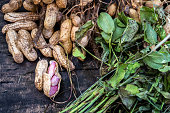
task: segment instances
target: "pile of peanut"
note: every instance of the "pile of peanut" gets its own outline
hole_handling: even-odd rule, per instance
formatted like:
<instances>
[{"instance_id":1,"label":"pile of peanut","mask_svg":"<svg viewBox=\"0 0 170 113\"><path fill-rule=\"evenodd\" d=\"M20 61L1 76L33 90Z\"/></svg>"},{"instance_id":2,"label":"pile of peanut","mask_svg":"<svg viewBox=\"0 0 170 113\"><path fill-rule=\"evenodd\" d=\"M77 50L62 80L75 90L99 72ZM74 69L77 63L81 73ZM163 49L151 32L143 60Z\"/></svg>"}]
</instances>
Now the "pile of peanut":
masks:
<instances>
[{"instance_id":1,"label":"pile of peanut","mask_svg":"<svg viewBox=\"0 0 170 113\"><path fill-rule=\"evenodd\" d=\"M24 60L24 56L30 61L34 61L38 58L37 51L38 50L46 57L53 57L55 61L50 61L50 65L48 70L48 62L45 60L40 60L37 64L35 75L35 85L38 90L44 90L44 94L50 97L54 97L58 93L61 79L61 77L58 71L58 64L66 69L71 71L75 69L75 67L71 60L68 59L66 55L71 54L73 47L75 39L75 32L79 29L81 22L80 16L73 14L68 18L67 16L64 20L62 17L62 13L59 11L67 7L67 0L24 0L26 1L18 0L10 0L9 3L3 5L1 10L4 14L4 20L12 23L5 25L2 29L2 33L5 34L6 32L6 39L8 46L9 51L12 55L15 62L18 63L22 63ZM80 44L85 47L88 42L88 37L86 36L80 40ZM79 4L83 6L88 5L86 4L93 1L91 0L87 1L83 1ZM18 12L16 11L23 6L27 12ZM56 28L56 23L62 23L57 27L61 30L54 31L55 26ZM41 13L37 13L40 8L44 7L46 8ZM45 16L43 21L43 12ZM42 30L39 28L43 25ZM42 25L37 25L41 23ZM79 59L83 61L80 57ZM85 54L85 51L82 53Z\"/></svg>"}]
</instances>

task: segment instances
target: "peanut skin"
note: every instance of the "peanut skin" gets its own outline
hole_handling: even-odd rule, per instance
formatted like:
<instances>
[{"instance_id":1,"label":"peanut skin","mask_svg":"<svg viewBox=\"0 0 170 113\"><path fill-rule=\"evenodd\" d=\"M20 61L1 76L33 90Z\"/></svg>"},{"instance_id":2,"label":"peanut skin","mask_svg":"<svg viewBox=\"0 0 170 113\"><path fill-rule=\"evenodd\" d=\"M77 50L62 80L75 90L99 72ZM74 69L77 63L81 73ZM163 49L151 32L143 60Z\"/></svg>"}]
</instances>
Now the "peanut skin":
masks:
<instances>
[{"instance_id":1,"label":"peanut skin","mask_svg":"<svg viewBox=\"0 0 170 113\"><path fill-rule=\"evenodd\" d=\"M45 4L49 4L53 2L55 0L42 0Z\"/></svg>"},{"instance_id":2,"label":"peanut skin","mask_svg":"<svg viewBox=\"0 0 170 113\"><path fill-rule=\"evenodd\" d=\"M129 12L129 16L138 22L140 21L139 18L138 12L134 9L132 8L130 8Z\"/></svg>"},{"instance_id":3,"label":"peanut skin","mask_svg":"<svg viewBox=\"0 0 170 113\"><path fill-rule=\"evenodd\" d=\"M36 12L37 8L37 7L33 2L33 0L25 0L23 3L23 7L27 10L32 12Z\"/></svg>"},{"instance_id":4,"label":"peanut skin","mask_svg":"<svg viewBox=\"0 0 170 113\"><path fill-rule=\"evenodd\" d=\"M52 45L57 45L59 41L60 35L60 31L58 31L54 32L54 33L50 39L49 40L49 44Z\"/></svg>"},{"instance_id":5,"label":"peanut skin","mask_svg":"<svg viewBox=\"0 0 170 113\"><path fill-rule=\"evenodd\" d=\"M17 46L18 34L17 35L16 31L12 30L9 30L6 35L6 39L8 46L9 51L12 55L15 62L18 63L22 63L24 60L22 52L21 52Z\"/></svg>"},{"instance_id":6,"label":"peanut skin","mask_svg":"<svg viewBox=\"0 0 170 113\"><path fill-rule=\"evenodd\" d=\"M65 55L65 54L64 50L61 46L57 45L53 47L53 55L56 61L62 66L66 69L70 69L71 71L75 69L75 67L73 63L68 59L67 58Z\"/></svg>"},{"instance_id":7,"label":"peanut skin","mask_svg":"<svg viewBox=\"0 0 170 113\"><path fill-rule=\"evenodd\" d=\"M52 29L45 29L44 27L43 32L43 34L44 38L48 39L51 38L52 34L53 36L54 31L53 27Z\"/></svg>"},{"instance_id":8,"label":"peanut skin","mask_svg":"<svg viewBox=\"0 0 170 113\"><path fill-rule=\"evenodd\" d=\"M43 47L47 45L47 44L42 34L41 34L37 43L37 46L41 48L43 49L39 49L44 56L47 57L52 57L52 52L51 48L47 47L48 48L42 48ZM36 28L32 30L31 35L32 39L34 39L38 30L37 28Z\"/></svg>"},{"instance_id":9,"label":"peanut skin","mask_svg":"<svg viewBox=\"0 0 170 113\"><path fill-rule=\"evenodd\" d=\"M9 30L16 30L17 31L21 29L30 30L35 29L33 28L37 28L37 24L35 22L31 21L20 21L10 24L5 25L2 29L2 33L4 34L5 33Z\"/></svg>"},{"instance_id":10,"label":"peanut skin","mask_svg":"<svg viewBox=\"0 0 170 113\"><path fill-rule=\"evenodd\" d=\"M66 8L67 4L67 0L56 0L56 3L59 8Z\"/></svg>"},{"instance_id":11,"label":"peanut skin","mask_svg":"<svg viewBox=\"0 0 170 113\"><path fill-rule=\"evenodd\" d=\"M70 54L72 50L72 44L71 39L70 35L71 37L71 32L72 24L70 19L65 20L61 25L60 32L60 42L61 42L63 47L64 47L65 52L68 54Z\"/></svg>"},{"instance_id":12,"label":"peanut skin","mask_svg":"<svg viewBox=\"0 0 170 113\"><path fill-rule=\"evenodd\" d=\"M18 42L18 46L19 48L27 59L30 61L35 61L37 58L37 53L33 47L33 44L30 33L28 31L21 29L20 31L19 29L18 35L19 37Z\"/></svg>"},{"instance_id":13,"label":"peanut skin","mask_svg":"<svg viewBox=\"0 0 170 113\"><path fill-rule=\"evenodd\" d=\"M116 3L112 4L108 7L108 13L110 16L114 16L116 12L116 7L117 9Z\"/></svg>"},{"instance_id":14,"label":"peanut skin","mask_svg":"<svg viewBox=\"0 0 170 113\"><path fill-rule=\"evenodd\" d=\"M47 5L47 8L44 22L44 27L47 29L53 29L54 25L55 27L57 17L57 13L59 9L58 9L56 4L54 3Z\"/></svg>"},{"instance_id":15,"label":"peanut skin","mask_svg":"<svg viewBox=\"0 0 170 113\"><path fill-rule=\"evenodd\" d=\"M41 60L39 61L38 61L35 71L35 82L34 80L35 84L35 87L39 90L41 91L43 88L43 73L46 73L47 72L48 64L47 60Z\"/></svg>"},{"instance_id":16,"label":"peanut skin","mask_svg":"<svg viewBox=\"0 0 170 113\"><path fill-rule=\"evenodd\" d=\"M19 9L22 5L22 0L10 0L10 2L6 4L3 5L1 10L2 10L3 13L7 13L15 11Z\"/></svg>"},{"instance_id":17,"label":"peanut skin","mask_svg":"<svg viewBox=\"0 0 170 113\"><path fill-rule=\"evenodd\" d=\"M4 16L4 20L11 22L15 22L23 20L35 21L40 19L39 18L40 16L38 14L31 12L13 12L9 13L6 13Z\"/></svg>"},{"instance_id":18,"label":"peanut skin","mask_svg":"<svg viewBox=\"0 0 170 113\"><path fill-rule=\"evenodd\" d=\"M81 20L82 19L78 16L74 16L71 18L72 20L73 25L77 27L80 26Z\"/></svg>"}]
</instances>

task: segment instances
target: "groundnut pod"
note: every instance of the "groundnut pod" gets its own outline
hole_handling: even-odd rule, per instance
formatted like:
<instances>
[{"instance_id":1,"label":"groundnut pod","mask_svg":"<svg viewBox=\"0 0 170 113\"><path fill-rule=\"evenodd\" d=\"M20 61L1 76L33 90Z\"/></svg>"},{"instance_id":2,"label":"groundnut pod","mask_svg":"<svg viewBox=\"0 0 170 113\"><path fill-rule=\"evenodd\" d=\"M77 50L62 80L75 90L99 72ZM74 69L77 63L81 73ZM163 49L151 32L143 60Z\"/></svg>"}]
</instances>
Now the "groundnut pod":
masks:
<instances>
[{"instance_id":1,"label":"groundnut pod","mask_svg":"<svg viewBox=\"0 0 170 113\"><path fill-rule=\"evenodd\" d=\"M33 2L33 0L25 0L23 3L23 7L27 10L32 12L36 12L37 8L37 7Z\"/></svg>"},{"instance_id":2,"label":"groundnut pod","mask_svg":"<svg viewBox=\"0 0 170 113\"><path fill-rule=\"evenodd\" d=\"M43 34L44 38L48 39L51 38L52 34L53 36L54 31L53 27L52 29L45 29L44 27L43 32Z\"/></svg>"},{"instance_id":3,"label":"groundnut pod","mask_svg":"<svg viewBox=\"0 0 170 113\"><path fill-rule=\"evenodd\" d=\"M35 73L35 82L34 80L35 84L35 87L39 90L41 91L43 88L43 74L47 72L48 64L47 60L42 60L38 61L38 62L36 66Z\"/></svg>"},{"instance_id":4,"label":"groundnut pod","mask_svg":"<svg viewBox=\"0 0 170 113\"><path fill-rule=\"evenodd\" d=\"M36 5L40 4L41 0L33 0L33 3Z\"/></svg>"},{"instance_id":5,"label":"groundnut pod","mask_svg":"<svg viewBox=\"0 0 170 113\"><path fill-rule=\"evenodd\" d=\"M74 42L76 39L75 35L76 31L80 30L79 29L79 27L73 26L71 32L71 40Z\"/></svg>"},{"instance_id":6,"label":"groundnut pod","mask_svg":"<svg viewBox=\"0 0 170 113\"><path fill-rule=\"evenodd\" d=\"M88 40L89 42L88 36L86 36L82 37L82 38L78 40L78 42L82 47L86 47L88 44Z\"/></svg>"},{"instance_id":7,"label":"groundnut pod","mask_svg":"<svg viewBox=\"0 0 170 113\"><path fill-rule=\"evenodd\" d=\"M41 34L37 43L37 46L35 46L36 48L38 46L39 47L41 48L39 49L42 54L46 57L52 57L52 52L51 48L47 47L45 47L47 44L42 34ZM36 28L32 30L31 35L32 39L34 40L36 36L36 34L38 30L37 28Z\"/></svg>"},{"instance_id":8,"label":"groundnut pod","mask_svg":"<svg viewBox=\"0 0 170 113\"><path fill-rule=\"evenodd\" d=\"M59 8L66 8L67 4L67 0L56 0L56 3Z\"/></svg>"},{"instance_id":9,"label":"groundnut pod","mask_svg":"<svg viewBox=\"0 0 170 113\"><path fill-rule=\"evenodd\" d=\"M54 33L50 39L49 40L49 44L52 45L57 45L59 41L60 35L60 31L58 31L54 32Z\"/></svg>"},{"instance_id":10,"label":"groundnut pod","mask_svg":"<svg viewBox=\"0 0 170 113\"><path fill-rule=\"evenodd\" d=\"M47 8L44 22L44 27L47 29L53 29L53 27L54 27L56 23L57 17L58 8L55 3L53 3L48 5L47 4Z\"/></svg>"},{"instance_id":11,"label":"groundnut pod","mask_svg":"<svg viewBox=\"0 0 170 113\"><path fill-rule=\"evenodd\" d=\"M159 0L153 0L149 1L146 1L145 6L152 8L155 7L160 7L164 4Z\"/></svg>"},{"instance_id":12,"label":"groundnut pod","mask_svg":"<svg viewBox=\"0 0 170 113\"><path fill-rule=\"evenodd\" d=\"M13 12L9 13L6 13L4 16L4 20L11 22L15 22L23 20L35 21L40 19L39 18L40 16L38 14L31 12Z\"/></svg>"},{"instance_id":13,"label":"groundnut pod","mask_svg":"<svg viewBox=\"0 0 170 113\"><path fill-rule=\"evenodd\" d=\"M12 12L18 9L22 6L22 0L10 0L10 2L6 4L3 5L1 10L2 10L3 13L7 13Z\"/></svg>"},{"instance_id":14,"label":"groundnut pod","mask_svg":"<svg viewBox=\"0 0 170 113\"><path fill-rule=\"evenodd\" d=\"M117 7L115 2L113 5L112 3L109 7L108 5L108 13L110 16L114 16L116 12L116 9Z\"/></svg>"},{"instance_id":15,"label":"groundnut pod","mask_svg":"<svg viewBox=\"0 0 170 113\"><path fill-rule=\"evenodd\" d=\"M35 22L31 21L20 21L10 24L5 25L2 29L2 33L4 34L5 33L9 30L16 30L17 31L21 29L27 30L31 30L35 28L37 28L37 24Z\"/></svg>"},{"instance_id":16,"label":"groundnut pod","mask_svg":"<svg viewBox=\"0 0 170 113\"><path fill-rule=\"evenodd\" d=\"M33 47L33 43L30 33L28 31L21 29L20 31L19 29L18 36L19 36L18 45L19 48L27 59L30 61L35 61L37 58L37 53Z\"/></svg>"},{"instance_id":17,"label":"groundnut pod","mask_svg":"<svg viewBox=\"0 0 170 113\"><path fill-rule=\"evenodd\" d=\"M132 8L130 8L129 12L129 16L138 22L140 21L139 18L138 12L134 9Z\"/></svg>"},{"instance_id":18,"label":"groundnut pod","mask_svg":"<svg viewBox=\"0 0 170 113\"><path fill-rule=\"evenodd\" d=\"M72 20L73 25L77 27L80 26L81 20L82 19L78 16L74 16L71 18Z\"/></svg>"},{"instance_id":19,"label":"groundnut pod","mask_svg":"<svg viewBox=\"0 0 170 113\"><path fill-rule=\"evenodd\" d=\"M80 4L81 6L85 6L89 3L90 3L94 0L80 0Z\"/></svg>"},{"instance_id":20,"label":"groundnut pod","mask_svg":"<svg viewBox=\"0 0 170 113\"><path fill-rule=\"evenodd\" d=\"M62 66L67 69L74 70L75 68L74 64L66 57L64 50L61 46L57 45L53 47L53 55L56 61Z\"/></svg>"},{"instance_id":21,"label":"groundnut pod","mask_svg":"<svg viewBox=\"0 0 170 113\"><path fill-rule=\"evenodd\" d=\"M18 34L17 35L16 31L12 30L9 30L6 35L6 39L8 46L9 51L12 55L15 62L18 63L22 63L24 60L22 52L21 52L17 46Z\"/></svg>"},{"instance_id":22,"label":"groundnut pod","mask_svg":"<svg viewBox=\"0 0 170 113\"><path fill-rule=\"evenodd\" d=\"M49 4L53 2L55 0L42 0L45 4Z\"/></svg>"},{"instance_id":23,"label":"groundnut pod","mask_svg":"<svg viewBox=\"0 0 170 113\"><path fill-rule=\"evenodd\" d=\"M61 75L59 74L58 67L58 63L54 61L50 61L50 65L48 69L48 73L44 73L43 76L43 89L44 93L46 96L52 98L50 97L54 97L58 94L60 87L61 79Z\"/></svg>"}]
</instances>

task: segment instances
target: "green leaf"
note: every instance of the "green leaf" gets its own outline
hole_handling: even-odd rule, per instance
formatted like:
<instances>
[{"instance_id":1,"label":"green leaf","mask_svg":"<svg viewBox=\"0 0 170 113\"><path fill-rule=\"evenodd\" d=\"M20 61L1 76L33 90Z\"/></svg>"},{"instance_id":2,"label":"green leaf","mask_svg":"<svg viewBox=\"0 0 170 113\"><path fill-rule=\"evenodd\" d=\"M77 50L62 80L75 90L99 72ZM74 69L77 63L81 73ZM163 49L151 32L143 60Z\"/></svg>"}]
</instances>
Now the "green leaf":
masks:
<instances>
[{"instance_id":1,"label":"green leaf","mask_svg":"<svg viewBox=\"0 0 170 113\"><path fill-rule=\"evenodd\" d=\"M129 24L128 23L129 16L128 18L124 13L125 12L120 12L122 13L118 13L118 19L121 20L119 21L125 25ZM122 25L123 24L121 24L121 25Z\"/></svg>"},{"instance_id":2,"label":"green leaf","mask_svg":"<svg viewBox=\"0 0 170 113\"><path fill-rule=\"evenodd\" d=\"M166 66L162 66L164 67L157 69L162 72L166 72L170 71L170 66L164 65Z\"/></svg>"},{"instance_id":3,"label":"green leaf","mask_svg":"<svg viewBox=\"0 0 170 113\"><path fill-rule=\"evenodd\" d=\"M84 25L80 27L78 31L77 30L75 35L76 36L76 40L77 40L83 37L87 31L93 27L93 23L90 19L89 21L87 21Z\"/></svg>"},{"instance_id":4,"label":"green leaf","mask_svg":"<svg viewBox=\"0 0 170 113\"><path fill-rule=\"evenodd\" d=\"M87 58L85 57L87 56L83 56L85 55L80 51L78 47L77 47L73 48L72 56L73 55L75 57L79 57L83 59Z\"/></svg>"},{"instance_id":5,"label":"green leaf","mask_svg":"<svg viewBox=\"0 0 170 113\"><path fill-rule=\"evenodd\" d=\"M102 37L103 37L107 44L108 42L109 44L109 41L111 37L112 36L104 32L101 32Z\"/></svg>"},{"instance_id":6,"label":"green leaf","mask_svg":"<svg viewBox=\"0 0 170 113\"><path fill-rule=\"evenodd\" d=\"M131 19L129 19L128 22L128 24L125 30L121 39L121 43L128 42L130 42L133 38L137 32L139 27L136 21Z\"/></svg>"},{"instance_id":7,"label":"green leaf","mask_svg":"<svg viewBox=\"0 0 170 113\"><path fill-rule=\"evenodd\" d=\"M97 23L100 29L102 29L105 33L109 33L108 34L113 32L115 29L115 27L114 22L112 18L108 13L102 12L101 12L97 20Z\"/></svg>"},{"instance_id":8,"label":"green leaf","mask_svg":"<svg viewBox=\"0 0 170 113\"><path fill-rule=\"evenodd\" d=\"M130 75L131 74L135 73L138 68L140 67L140 63L136 62L134 63L132 63L128 64L127 69L127 71L125 75L125 79L127 79Z\"/></svg>"},{"instance_id":9,"label":"green leaf","mask_svg":"<svg viewBox=\"0 0 170 113\"><path fill-rule=\"evenodd\" d=\"M149 66L150 67L154 69L158 69L163 67L163 64L153 62L151 58L149 57L145 57L143 60L143 62Z\"/></svg>"},{"instance_id":10,"label":"green leaf","mask_svg":"<svg viewBox=\"0 0 170 113\"><path fill-rule=\"evenodd\" d=\"M145 7L143 6L140 10L140 18L141 22L147 21L152 23L156 23L158 20L158 14L156 14L156 11L155 13L154 8Z\"/></svg>"},{"instance_id":11,"label":"green leaf","mask_svg":"<svg viewBox=\"0 0 170 113\"><path fill-rule=\"evenodd\" d=\"M121 87L118 93L119 93L119 95L123 104L130 110L134 103L135 103L136 99L135 97L129 96L128 91L127 91L123 88Z\"/></svg>"},{"instance_id":12,"label":"green leaf","mask_svg":"<svg viewBox=\"0 0 170 113\"><path fill-rule=\"evenodd\" d=\"M151 60L156 63L168 63L169 61L168 56L165 54L155 51L153 52L147 56L150 57Z\"/></svg>"},{"instance_id":13,"label":"green leaf","mask_svg":"<svg viewBox=\"0 0 170 113\"><path fill-rule=\"evenodd\" d=\"M162 41L166 36L166 33L163 27L164 26L158 25L157 25L155 29L155 30L159 36Z\"/></svg>"},{"instance_id":14,"label":"green leaf","mask_svg":"<svg viewBox=\"0 0 170 113\"><path fill-rule=\"evenodd\" d=\"M147 42L152 44L156 44L157 40L157 34L150 24L148 23L144 23L144 32L145 36L144 37L145 41L147 41Z\"/></svg>"},{"instance_id":15,"label":"green leaf","mask_svg":"<svg viewBox=\"0 0 170 113\"><path fill-rule=\"evenodd\" d=\"M126 28L122 28L116 25L116 29L113 33L112 38L112 42L113 42L122 37L123 33L125 29Z\"/></svg>"},{"instance_id":16,"label":"green leaf","mask_svg":"<svg viewBox=\"0 0 170 113\"><path fill-rule=\"evenodd\" d=\"M117 18L114 19L115 24L119 27L124 28L127 26L123 23Z\"/></svg>"},{"instance_id":17,"label":"green leaf","mask_svg":"<svg viewBox=\"0 0 170 113\"><path fill-rule=\"evenodd\" d=\"M132 84L127 84L125 90L127 90L127 91L131 93L129 94L135 95L139 93L139 90L137 86Z\"/></svg>"},{"instance_id":18,"label":"green leaf","mask_svg":"<svg viewBox=\"0 0 170 113\"><path fill-rule=\"evenodd\" d=\"M116 87L121 81L124 77L126 72L127 64L123 64L119 65L119 66L115 74L109 81L109 82L113 88L117 88Z\"/></svg>"},{"instance_id":19,"label":"green leaf","mask_svg":"<svg viewBox=\"0 0 170 113\"><path fill-rule=\"evenodd\" d=\"M167 99L170 99L170 93L168 92L161 91L160 93Z\"/></svg>"}]
</instances>

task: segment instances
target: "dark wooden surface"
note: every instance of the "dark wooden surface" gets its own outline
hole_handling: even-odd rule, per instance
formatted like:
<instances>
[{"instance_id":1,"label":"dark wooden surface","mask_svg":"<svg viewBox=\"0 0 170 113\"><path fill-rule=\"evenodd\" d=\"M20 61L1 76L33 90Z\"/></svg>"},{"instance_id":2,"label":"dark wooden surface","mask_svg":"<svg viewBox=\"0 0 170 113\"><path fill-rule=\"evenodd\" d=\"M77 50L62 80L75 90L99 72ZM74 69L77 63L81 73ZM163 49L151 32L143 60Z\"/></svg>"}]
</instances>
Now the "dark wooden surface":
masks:
<instances>
[{"instance_id":1,"label":"dark wooden surface","mask_svg":"<svg viewBox=\"0 0 170 113\"><path fill-rule=\"evenodd\" d=\"M25 59L25 61L21 64L19 64L15 63L11 55L8 51L8 48L6 43L5 36L0 31L0 86L0 113L37 113L45 112L50 113L57 112L62 109L63 109L66 104L59 105L55 104L41 92L40 92L35 88L34 83L34 71L36 66L37 60L34 62L29 62L29 61ZM96 81L99 77L98 67L96 62L88 55L87 54L87 59L83 63L72 57L71 58L76 66L76 70L75 70L73 75L72 78L76 88L77 96L81 94L80 93L84 91ZM70 84L68 76L66 71L64 70L60 72L62 76L62 80L61 84L60 93L56 96L55 100L58 101L62 101L67 100L70 94ZM7 22L3 20L3 15L4 14L0 13L0 30ZM0 8L4 4L8 2L10 0L1 0L0 3ZM38 52L40 59L45 58ZM71 100L75 100L74 99L73 95Z\"/></svg>"}]
</instances>

